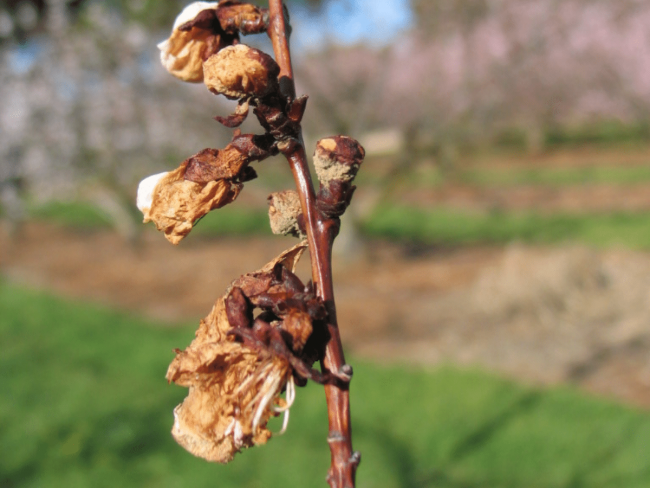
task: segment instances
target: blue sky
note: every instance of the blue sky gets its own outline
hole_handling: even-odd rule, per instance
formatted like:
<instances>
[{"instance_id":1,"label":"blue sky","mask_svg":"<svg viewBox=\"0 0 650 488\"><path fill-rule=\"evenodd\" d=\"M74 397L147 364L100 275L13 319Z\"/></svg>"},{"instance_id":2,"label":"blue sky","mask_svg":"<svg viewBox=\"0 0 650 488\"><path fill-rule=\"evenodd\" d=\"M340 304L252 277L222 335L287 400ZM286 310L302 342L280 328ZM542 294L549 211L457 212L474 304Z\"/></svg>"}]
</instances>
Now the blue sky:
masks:
<instances>
[{"instance_id":1,"label":"blue sky","mask_svg":"<svg viewBox=\"0 0 650 488\"><path fill-rule=\"evenodd\" d=\"M315 14L308 9L295 6L291 6L291 21L294 31L291 42L301 50L305 49L310 50L331 42L346 44L353 44L359 42L366 42L376 45L384 45L390 43L396 34L410 27L413 21L409 0L330 0L326 5L322 13Z\"/></svg>"}]
</instances>

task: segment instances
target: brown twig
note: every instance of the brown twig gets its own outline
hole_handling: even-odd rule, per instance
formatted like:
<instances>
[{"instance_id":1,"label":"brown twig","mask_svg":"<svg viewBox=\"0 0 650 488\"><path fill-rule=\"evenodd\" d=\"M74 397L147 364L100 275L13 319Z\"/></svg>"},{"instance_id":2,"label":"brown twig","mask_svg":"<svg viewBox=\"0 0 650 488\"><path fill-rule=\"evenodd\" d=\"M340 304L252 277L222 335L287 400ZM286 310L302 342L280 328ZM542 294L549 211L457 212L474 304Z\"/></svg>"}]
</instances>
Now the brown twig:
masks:
<instances>
[{"instance_id":1,"label":"brown twig","mask_svg":"<svg viewBox=\"0 0 650 488\"><path fill-rule=\"evenodd\" d=\"M337 323L333 289L331 257L332 244L338 231L338 221L324 216L316 207L316 197L307 161L301 132L297 139L280 147L290 165L300 197L302 209L305 220L312 265L312 278L317 287L317 292L324 302L328 313L328 329L330 337L322 364L323 372L330 372L337 376L345 376L351 374L351 369L346 365ZM348 383L343 381L325 386L326 399L328 408L329 428L328 442L331 450L331 464L327 479L332 488L353 488L355 484L355 476L360 457L359 453L352 450ZM272 42L276 60L281 69L280 76L282 90L287 97L296 98L288 36L289 28L282 0L269 0L270 22L268 32Z\"/></svg>"}]
</instances>

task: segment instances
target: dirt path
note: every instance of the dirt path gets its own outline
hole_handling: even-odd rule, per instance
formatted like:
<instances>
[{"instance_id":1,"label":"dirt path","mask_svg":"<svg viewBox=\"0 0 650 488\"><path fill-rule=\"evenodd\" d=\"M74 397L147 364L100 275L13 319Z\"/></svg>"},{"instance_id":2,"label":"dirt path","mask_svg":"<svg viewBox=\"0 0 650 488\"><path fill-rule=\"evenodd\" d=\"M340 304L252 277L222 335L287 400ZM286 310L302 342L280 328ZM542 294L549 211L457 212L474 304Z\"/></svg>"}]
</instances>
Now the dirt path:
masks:
<instances>
[{"instance_id":1,"label":"dirt path","mask_svg":"<svg viewBox=\"0 0 650 488\"><path fill-rule=\"evenodd\" d=\"M609 395L640 405L650 406L650 254L621 251L594 252L583 248L468 248L411 255L401 246L370 242L365 260L354 262L335 261L337 305L345 343L355 355L386 361L425 363L449 361L465 364L476 364L531 382L549 383L572 382L598 394ZM196 322L208 312L215 298L240 274L256 269L293 243L290 239L206 240L190 238L177 247L170 246L160 235L146 233L138 249L126 245L118 236L107 232L80 232L49 225L28 224L17 238L10 240L5 232L0 232L0 272L11 281L55 291L62 295L92 300L144 314L167 323ZM299 273L304 277L307 270L306 259Z\"/></svg>"}]
</instances>

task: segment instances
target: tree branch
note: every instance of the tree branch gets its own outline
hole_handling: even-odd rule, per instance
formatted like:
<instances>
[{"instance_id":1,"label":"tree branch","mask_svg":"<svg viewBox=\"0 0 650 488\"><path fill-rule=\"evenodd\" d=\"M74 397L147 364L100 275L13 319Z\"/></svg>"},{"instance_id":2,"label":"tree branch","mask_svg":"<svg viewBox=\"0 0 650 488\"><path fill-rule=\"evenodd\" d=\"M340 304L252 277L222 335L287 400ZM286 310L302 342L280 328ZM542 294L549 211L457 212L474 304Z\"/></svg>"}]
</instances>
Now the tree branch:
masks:
<instances>
[{"instance_id":1,"label":"tree branch","mask_svg":"<svg viewBox=\"0 0 650 488\"><path fill-rule=\"evenodd\" d=\"M317 287L318 294L324 301L328 314L328 330L330 337L322 364L323 372L330 372L337 376L345 376L351 374L351 368L346 365L336 318L332 276L331 253L333 241L338 232L339 219L329 219L323 216L316 206L316 197L307 161L301 131L296 140L279 146L281 150L289 162L297 187L305 220L312 265L312 278ZM329 430L328 441L331 453L331 464L327 479L332 488L354 488L356 470L360 460L360 454L352 450L348 382L340 381L335 384L325 385L325 391L328 408ZM289 29L286 12L281 0L269 0L270 20L268 34L272 42L276 60L281 69L280 78L282 93L290 99L295 99L295 90L288 35Z\"/></svg>"}]
</instances>

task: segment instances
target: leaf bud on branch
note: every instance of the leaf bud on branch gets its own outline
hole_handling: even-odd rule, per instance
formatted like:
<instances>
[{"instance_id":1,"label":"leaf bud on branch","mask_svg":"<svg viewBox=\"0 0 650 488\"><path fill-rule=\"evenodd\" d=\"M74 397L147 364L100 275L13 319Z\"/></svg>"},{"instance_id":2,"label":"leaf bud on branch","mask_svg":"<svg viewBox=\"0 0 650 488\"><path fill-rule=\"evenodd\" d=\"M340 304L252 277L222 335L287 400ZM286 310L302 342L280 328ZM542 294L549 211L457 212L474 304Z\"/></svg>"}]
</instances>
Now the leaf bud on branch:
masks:
<instances>
[{"instance_id":1,"label":"leaf bud on branch","mask_svg":"<svg viewBox=\"0 0 650 488\"><path fill-rule=\"evenodd\" d=\"M306 233L304 225L304 219L298 193L292 190L287 190L273 193L268 197L270 225L273 233L281 235L291 235L302 239L306 238Z\"/></svg>"},{"instance_id":2,"label":"leaf bud on branch","mask_svg":"<svg viewBox=\"0 0 650 488\"><path fill-rule=\"evenodd\" d=\"M317 204L322 213L330 218L336 218L341 216L349 205L353 194L356 188L352 183L365 156L365 149L355 140L346 136L335 136L328 138L322 139L317 142L314 157L314 165L320 184L320 188L317 198Z\"/></svg>"}]
</instances>

